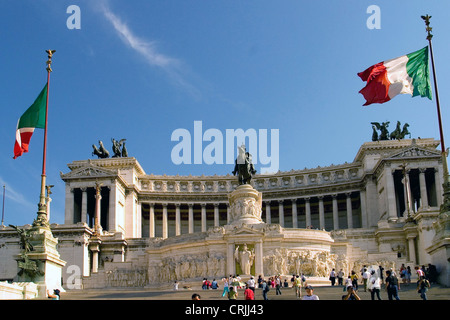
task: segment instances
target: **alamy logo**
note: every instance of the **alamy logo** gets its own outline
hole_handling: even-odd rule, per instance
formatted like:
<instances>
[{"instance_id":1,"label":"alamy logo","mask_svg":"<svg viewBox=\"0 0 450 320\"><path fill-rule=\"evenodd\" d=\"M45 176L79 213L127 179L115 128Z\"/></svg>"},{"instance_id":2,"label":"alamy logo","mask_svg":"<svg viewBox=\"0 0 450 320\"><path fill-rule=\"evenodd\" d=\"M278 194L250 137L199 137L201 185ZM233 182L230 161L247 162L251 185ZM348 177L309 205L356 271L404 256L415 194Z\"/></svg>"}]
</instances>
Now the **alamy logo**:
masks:
<instances>
[{"instance_id":1,"label":"alamy logo","mask_svg":"<svg viewBox=\"0 0 450 320\"><path fill-rule=\"evenodd\" d=\"M262 129L256 130L252 128L246 130L240 129L226 129L224 134L218 129L210 128L203 132L203 125L202 121L194 121L193 136L189 130L183 128L179 128L173 131L170 140L179 142L172 148L171 155L172 162L177 165L184 164L227 164L234 165L238 154L237 149L243 144L248 146L247 151L252 155L253 164L262 164L258 173L276 173L279 169L279 129L270 129L270 154L269 156L268 129ZM204 142L209 142L205 146Z\"/></svg>"}]
</instances>

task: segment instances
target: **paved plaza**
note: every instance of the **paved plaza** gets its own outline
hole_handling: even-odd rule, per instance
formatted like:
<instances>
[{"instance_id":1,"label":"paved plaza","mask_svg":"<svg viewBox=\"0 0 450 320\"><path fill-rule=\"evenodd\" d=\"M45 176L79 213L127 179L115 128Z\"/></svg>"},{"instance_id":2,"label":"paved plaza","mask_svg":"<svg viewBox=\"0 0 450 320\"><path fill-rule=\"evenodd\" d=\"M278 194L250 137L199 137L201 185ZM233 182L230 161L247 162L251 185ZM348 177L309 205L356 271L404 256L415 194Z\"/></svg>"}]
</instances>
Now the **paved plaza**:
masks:
<instances>
[{"instance_id":1,"label":"paved plaza","mask_svg":"<svg viewBox=\"0 0 450 320\"><path fill-rule=\"evenodd\" d=\"M202 290L201 285L193 286L190 290L181 288L177 291L171 290L166 290L160 291L142 288L131 289L129 288L116 288L83 290L69 290L61 295L61 300L190 300L192 295L196 293L200 294L202 300L227 300L222 294L222 289L214 290ZM314 294L319 296L320 300L341 300L344 293L342 286L314 286ZM450 300L450 288L434 285L433 284L427 295L429 300ZM401 300L422 300L415 289L415 284L401 285L399 296ZM296 300L293 288L281 288L282 295L276 295L276 289L274 288L269 291L268 296L269 300ZM365 292L361 286L358 294L362 300L371 300L371 296L369 291ZM255 300L263 300L261 289L256 289L255 296ZM238 289L238 300L244 300L244 289ZM381 294L382 300L388 300L386 290L382 289ZM302 289L302 295L306 290Z\"/></svg>"}]
</instances>

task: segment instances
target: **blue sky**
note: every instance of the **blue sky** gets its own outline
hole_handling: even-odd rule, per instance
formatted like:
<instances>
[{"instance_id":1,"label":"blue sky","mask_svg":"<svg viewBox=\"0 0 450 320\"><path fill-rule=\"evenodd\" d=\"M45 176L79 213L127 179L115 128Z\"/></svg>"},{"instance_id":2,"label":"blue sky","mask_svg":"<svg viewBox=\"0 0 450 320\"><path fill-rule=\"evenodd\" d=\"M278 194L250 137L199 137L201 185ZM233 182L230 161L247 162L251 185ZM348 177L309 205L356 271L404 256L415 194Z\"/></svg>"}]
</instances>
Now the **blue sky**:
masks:
<instances>
[{"instance_id":1,"label":"blue sky","mask_svg":"<svg viewBox=\"0 0 450 320\"><path fill-rule=\"evenodd\" d=\"M111 153L111 139L125 139L129 155L136 158L147 173L175 175L224 175L234 170L231 164L174 164L170 154L177 142L170 141L172 132L180 127L194 133L194 121L202 121L203 131L213 128L225 133L226 129L279 129L279 169L285 171L352 162L361 144L372 139L371 121L390 121L392 131L397 120L409 123L412 137L439 138L435 101L402 95L385 104L362 107L365 99L357 92L365 85L356 74L373 64L415 51L427 45L425 27L420 15L432 14L433 41L446 143L450 143L449 105L450 65L448 61L450 25L448 18L450 1L370 1L352 0L342 1L206 0L134 1L116 0L100 1L0 0L1 87L0 148L0 184L6 185L5 224L23 225L32 222L36 215L41 173L43 130L36 130L31 140L30 151L17 159L12 159L17 120L36 98L46 81L45 49L55 49L50 87L47 168L47 182L53 185L51 223L64 223L64 185L59 172L68 173L67 164L75 160L94 159L91 146L102 140ZM368 29L365 22L372 14L365 12L370 5L377 5L381 11L380 29ZM81 29L68 29L66 23L71 14L66 12L70 4L80 7Z\"/></svg>"}]
</instances>

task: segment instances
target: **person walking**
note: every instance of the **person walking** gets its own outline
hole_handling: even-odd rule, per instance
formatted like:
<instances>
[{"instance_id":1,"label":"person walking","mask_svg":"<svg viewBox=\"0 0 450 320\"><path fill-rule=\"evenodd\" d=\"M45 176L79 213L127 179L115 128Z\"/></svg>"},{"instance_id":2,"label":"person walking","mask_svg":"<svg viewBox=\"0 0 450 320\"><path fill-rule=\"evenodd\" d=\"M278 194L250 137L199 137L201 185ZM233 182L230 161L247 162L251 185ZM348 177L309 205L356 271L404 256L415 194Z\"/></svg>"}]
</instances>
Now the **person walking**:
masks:
<instances>
[{"instance_id":1,"label":"person walking","mask_svg":"<svg viewBox=\"0 0 450 320\"><path fill-rule=\"evenodd\" d=\"M364 267L362 276L363 280L364 288L364 292L367 292L367 288L368 282L370 275L370 274L366 268L365 269Z\"/></svg>"},{"instance_id":2,"label":"person walking","mask_svg":"<svg viewBox=\"0 0 450 320\"><path fill-rule=\"evenodd\" d=\"M422 275L417 283L417 290L423 300L427 300L427 292L430 287L430 282L423 276Z\"/></svg>"},{"instance_id":3,"label":"person walking","mask_svg":"<svg viewBox=\"0 0 450 320\"><path fill-rule=\"evenodd\" d=\"M276 295L280 294L278 295L281 295L282 294L280 289L281 285L281 278L278 276L277 275L275 279L276 289Z\"/></svg>"},{"instance_id":4,"label":"person walking","mask_svg":"<svg viewBox=\"0 0 450 320\"><path fill-rule=\"evenodd\" d=\"M342 286L343 284L344 273L342 269L341 268L337 275L338 281L338 285Z\"/></svg>"},{"instance_id":5,"label":"person walking","mask_svg":"<svg viewBox=\"0 0 450 320\"><path fill-rule=\"evenodd\" d=\"M381 280L377 275L374 269L371 272L371 277L369 278L368 285L369 290L371 294L371 300L375 300L375 295L377 295L378 300L382 300L380 296L381 284Z\"/></svg>"},{"instance_id":6,"label":"person walking","mask_svg":"<svg viewBox=\"0 0 450 320\"><path fill-rule=\"evenodd\" d=\"M351 277L352 285L357 292L358 289L358 276L355 271L351 271Z\"/></svg>"},{"instance_id":7,"label":"person walking","mask_svg":"<svg viewBox=\"0 0 450 320\"><path fill-rule=\"evenodd\" d=\"M301 293L302 281L298 274L294 280L294 281L293 285L296 297L297 298L301 298Z\"/></svg>"},{"instance_id":8,"label":"person walking","mask_svg":"<svg viewBox=\"0 0 450 320\"><path fill-rule=\"evenodd\" d=\"M400 300L399 295L398 297L398 292L400 288L399 282L397 278L394 273L390 270L389 270L385 272L387 276L385 280L386 282L386 288L388 295L388 299L391 300L395 299L396 300Z\"/></svg>"},{"instance_id":9,"label":"person walking","mask_svg":"<svg viewBox=\"0 0 450 320\"><path fill-rule=\"evenodd\" d=\"M330 271L329 279L331 282L331 286L334 286L335 284L336 277L337 275L334 268L333 268L331 272Z\"/></svg>"},{"instance_id":10,"label":"person walking","mask_svg":"<svg viewBox=\"0 0 450 320\"><path fill-rule=\"evenodd\" d=\"M228 278L223 278L222 280L224 284L224 287L222 297L225 297L226 293L227 295L229 291L229 282Z\"/></svg>"},{"instance_id":11,"label":"person walking","mask_svg":"<svg viewBox=\"0 0 450 320\"><path fill-rule=\"evenodd\" d=\"M230 287L230 291L228 293L228 299L231 300L237 300L238 294L237 289L237 287L235 291L233 287Z\"/></svg>"},{"instance_id":12,"label":"person walking","mask_svg":"<svg viewBox=\"0 0 450 320\"><path fill-rule=\"evenodd\" d=\"M264 300L268 300L267 295L270 290L268 283L267 284L266 280L263 280L262 285L262 292L263 298Z\"/></svg>"},{"instance_id":13,"label":"person walking","mask_svg":"<svg viewBox=\"0 0 450 320\"><path fill-rule=\"evenodd\" d=\"M247 283L249 288L249 289L253 291L254 294L255 291L255 286L256 284L253 276L251 276Z\"/></svg>"},{"instance_id":14,"label":"person walking","mask_svg":"<svg viewBox=\"0 0 450 320\"><path fill-rule=\"evenodd\" d=\"M250 289L249 284L246 284L246 288L244 292L245 301L246 300L254 300L254 290Z\"/></svg>"}]
</instances>

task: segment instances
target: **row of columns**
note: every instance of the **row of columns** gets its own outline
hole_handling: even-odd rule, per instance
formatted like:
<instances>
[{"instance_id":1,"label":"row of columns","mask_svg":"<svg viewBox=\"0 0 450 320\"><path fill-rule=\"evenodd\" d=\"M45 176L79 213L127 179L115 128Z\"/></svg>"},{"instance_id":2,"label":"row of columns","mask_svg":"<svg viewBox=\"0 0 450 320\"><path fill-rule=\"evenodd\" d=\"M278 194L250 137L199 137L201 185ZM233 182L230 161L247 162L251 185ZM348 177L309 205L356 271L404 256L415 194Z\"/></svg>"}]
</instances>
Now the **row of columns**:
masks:
<instances>
[{"instance_id":1,"label":"row of columns","mask_svg":"<svg viewBox=\"0 0 450 320\"><path fill-rule=\"evenodd\" d=\"M420 204L420 208L424 209L429 207L429 203L425 175L427 168L409 168L405 171L407 179L404 180L405 207L412 212L414 211L411 190L411 180L409 176L412 169L419 169ZM394 172L397 170L392 170L391 166L386 166L385 168L387 201L388 205L388 220L396 220L400 216L404 214L403 212L397 212L396 203L396 196L394 182ZM434 168L435 183L437 198L437 208L441 205L442 198L438 195L442 195L441 185L442 185L438 170Z\"/></svg>"},{"instance_id":2,"label":"row of columns","mask_svg":"<svg viewBox=\"0 0 450 320\"><path fill-rule=\"evenodd\" d=\"M162 203L162 237L167 239L168 235L168 203ZM149 227L149 234L150 238L155 237L155 203L150 203L149 220L150 220ZM175 235L177 236L181 234L181 216L180 203L175 203ZM194 233L194 203L188 203L188 233ZM204 232L207 230L206 219L206 203L201 203L201 231ZM219 203L214 203L214 226L219 226ZM229 206L227 202L227 217L229 217Z\"/></svg>"},{"instance_id":3,"label":"row of columns","mask_svg":"<svg viewBox=\"0 0 450 320\"><path fill-rule=\"evenodd\" d=\"M285 223L284 202L288 201L292 201L292 228L299 228L298 220L297 199L274 200L265 201L265 222L269 224L272 223L271 204L274 201L278 201L279 223L282 227L285 227ZM149 238L155 237L155 230L156 226L155 219L155 203L149 203ZM162 238L168 238L168 203L161 203L162 207ZM353 228L352 193L348 192L346 196L347 228ZM333 221L333 230L340 229L339 222L337 193L332 195ZM181 203L175 203L175 236L181 235ZM319 229L325 229L325 222L324 195L317 197L319 201ZM194 203L188 203L188 233L194 233ZM311 226L311 208L310 197L304 198L305 202L306 227ZM207 226L206 203L201 203L201 232L206 232ZM214 203L214 226L219 226L219 207L220 203ZM229 223L229 205L227 202L227 220Z\"/></svg>"},{"instance_id":4,"label":"row of columns","mask_svg":"<svg viewBox=\"0 0 450 320\"><path fill-rule=\"evenodd\" d=\"M347 228L353 228L353 221L352 204L351 193L346 193L347 226ZM332 194L333 222L333 230L339 229L339 222L338 209L337 194ZM317 196L319 202L318 204L319 208L319 229L325 229L325 224L324 195ZM312 226L311 217L311 210L310 197L303 198L305 201L305 207L306 227ZM298 228L298 222L297 199L290 199L292 202L292 220L293 228ZM283 228L285 224L284 221L284 202L289 200L278 200L279 206L279 223ZM271 201L265 201L266 211L266 223L271 223Z\"/></svg>"}]
</instances>

